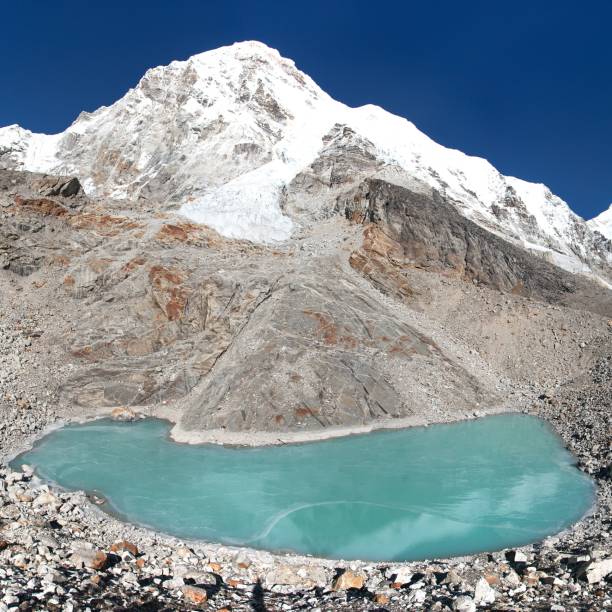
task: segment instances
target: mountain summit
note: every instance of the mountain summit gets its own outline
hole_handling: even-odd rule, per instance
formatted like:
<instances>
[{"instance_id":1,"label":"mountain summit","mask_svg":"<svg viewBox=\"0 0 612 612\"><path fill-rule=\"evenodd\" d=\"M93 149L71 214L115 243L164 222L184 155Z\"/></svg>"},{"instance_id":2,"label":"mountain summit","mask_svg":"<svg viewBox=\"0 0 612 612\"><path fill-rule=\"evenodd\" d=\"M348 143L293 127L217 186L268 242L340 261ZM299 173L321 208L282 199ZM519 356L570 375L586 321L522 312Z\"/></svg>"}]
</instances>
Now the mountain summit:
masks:
<instances>
[{"instance_id":1,"label":"mountain summit","mask_svg":"<svg viewBox=\"0 0 612 612\"><path fill-rule=\"evenodd\" d=\"M0 167L78 176L88 195L118 199L129 198L161 207L179 207L183 215L212 227L225 236L267 242L286 240L297 226L332 213L338 197L366 178L382 176L400 185L417 182L446 196L467 218L574 273L605 269L612 261L612 247L597 224L588 225L545 186L502 175L486 160L438 145L408 121L371 104L354 109L332 99L290 61L260 42L249 41L235 44L148 70L135 88L111 106L81 114L69 128L57 135L34 134L15 125L0 129Z\"/></svg>"}]
</instances>

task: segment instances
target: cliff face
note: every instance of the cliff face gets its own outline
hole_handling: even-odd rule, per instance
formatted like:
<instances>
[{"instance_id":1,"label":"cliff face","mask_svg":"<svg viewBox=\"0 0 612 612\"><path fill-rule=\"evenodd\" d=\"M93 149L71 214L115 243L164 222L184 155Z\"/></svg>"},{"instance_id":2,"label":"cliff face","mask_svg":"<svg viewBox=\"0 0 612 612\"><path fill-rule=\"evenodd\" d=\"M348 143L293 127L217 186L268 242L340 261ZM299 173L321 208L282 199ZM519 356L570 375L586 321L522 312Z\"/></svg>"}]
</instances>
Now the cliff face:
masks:
<instances>
[{"instance_id":1,"label":"cliff face","mask_svg":"<svg viewBox=\"0 0 612 612\"><path fill-rule=\"evenodd\" d=\"M381 252L399 268L403 266L456 275L465 280L506 292L548 302L579 306L603 314L612 313L612 304L610 292L531 254L498 236L485 230L460 214L446 198L436 191L430 193L414 191L382 180L369 179L348 196L339 198L337 208L350 220L374 226L366 229L362 255L356 253L352 259L353 266L363 268L368 260L367 253L374 253L370 260L380 259ZM386 242L382 249L376 246Z\"/></svg>"}]
</instances>

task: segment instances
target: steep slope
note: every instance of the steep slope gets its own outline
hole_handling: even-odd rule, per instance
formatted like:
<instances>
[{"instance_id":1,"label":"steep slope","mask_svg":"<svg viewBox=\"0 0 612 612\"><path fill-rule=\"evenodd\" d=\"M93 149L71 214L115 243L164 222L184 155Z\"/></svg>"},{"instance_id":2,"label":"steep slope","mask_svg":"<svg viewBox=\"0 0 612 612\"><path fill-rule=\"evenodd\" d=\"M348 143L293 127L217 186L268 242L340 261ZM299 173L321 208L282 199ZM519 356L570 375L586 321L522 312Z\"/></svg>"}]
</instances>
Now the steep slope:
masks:
<instances>
[{"instance_id":1,"label":"steep slope","mask_svg":"<svg viewBox=\"0 0 612 612\"><path fill-rule=\"evenodd\" d=\"M275 248L222 237L213 231L168 212L141 210L122 201L88 199L74 179L0 170L0 294L6 313L39 307L46 350L45 370L21 372L25 381L33 377L54 391L53 405L65 416L96 415L127 407L169 418L177 424L173 435L182 440L240 439L247 433L268 441L374 427L456 420L480 411L516 408L526 381L528 397L582 371L593 341L609 342L612 292L587 279L570 274L487 231L460 214L448 199L422 185L408 189L380 179L366 180L338 201L336 211Z\"/></svg>"},{"instance_id":2,"label":"steep slope","mask_svg":"<svg viewBox=\"0 0 612 612\"><path fill-rule=\"evenodd\" d=\"M305 174L318 177L321 189L312 202L314 211L331 210L337 194L333 177L321 175L320 170L344 168L364 179L374 170L393 169L402 179L415 178L444 194L466 217L571 271L594 272L607 278L612 260L612 244L592 232L588 225L545 187L502 175L488 162L436 144L407 121L372 105L352 109L332 99L292 63L261 43L246 41L149 70L137 85L112 106L81 114L65 132L52 136L33 134L17 126L0 129L0 167L78 175L89 195L137 199L144 205L179 208L185 216L210 226L226 236L265 242L286 240L295 228L290 207L284 215L280 205L292 198L292 189L306 185L296 178ZM357 152L366 150L370 162L364 168L352 168L355 142L347 144L337 137L347 131L357 143ZM309 210L303 210L299 224L309 223Z\"/></svg>"},{"instance_id":3,"label":"steep slope","mask_svg":"<svg viewBox=\"0 0 612 612\"><path fill-rule=\"evenodd\" d=\"M383 281L393 275L398 279L406 269L413 268L455 276L475 284L553 304L561 304L607 316L612 312L612 292L602 288L580 276L571 274L533 255L479 226L463 216L439 193L427 194L395 185L379 179L371 179L366 181L346 197L339 200L338 205L346 218L365 225L363 249L352 254L350 263L383 290L391 285ZM381 257L391 264L381 268Z\"/></svg>"},{"instance_id":4,"label":"steep slope","mask_svg":"<svg viewBox=\"0 0 612 612\"><path fill-rule=\"evenodd\" d=\"M75 415L103 413L122 406L138 406L172 418L187 438L211 431L307 434L326 431L334 427L363 427L400 418L421 422L461 418L486 401L488 410L498 403L497 378L468 362L452 347L441 347L425 333L350 267L348 259L354 239L359 240L360 229L338 216L312 228L311 237L276 249L220 237L208 228L179 221L167 215L118 211L113 202L94 202L69 187L71 180L13 171L0 171L0 278L6 298L17 284L23 304L40 303L62 313L62 319L44 327L57 361L52 369L58 405Z\"/></svg>"},{"instance_id":5,"label":"steep slope","mask_svg":"<svg viewBox=\"0 0 612 612\"><path fill-rule=\"evenodd\" d=\"M609 208L596 217L588 221L587 224L593 232L594 231L598 232L603 236L609 240L612 240L612 204Z\"/></svg>"}]
</instances>

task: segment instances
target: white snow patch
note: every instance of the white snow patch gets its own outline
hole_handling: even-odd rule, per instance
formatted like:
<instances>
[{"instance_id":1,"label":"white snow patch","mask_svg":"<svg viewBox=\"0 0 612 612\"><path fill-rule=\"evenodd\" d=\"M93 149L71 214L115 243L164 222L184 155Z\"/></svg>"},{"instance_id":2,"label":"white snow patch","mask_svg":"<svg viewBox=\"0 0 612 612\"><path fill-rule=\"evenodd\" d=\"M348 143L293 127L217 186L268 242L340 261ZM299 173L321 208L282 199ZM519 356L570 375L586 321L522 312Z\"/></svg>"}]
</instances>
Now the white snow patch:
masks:
<instances>
[{"instance_id":1,"label":"white snow patch","mask_svg":"<svg viewBox=\"0 0 612 612\"><path fill-rule=\"evenodd\" d=\"M208 225L226 237L251 240L257 242L267 243L285 240L290 237L293 225L290 219L282 213L278 204L280 190L283 185L282 177L286 170L280 161L276 160L238 178L188 204L183 205L180 211L183 215L196 222Z\"/></svg>"},{"instance_id":2,"label":"white snow patch","mask_svg":"<svg viewBox=\"0 0 612 612\"><path fill-rule=\"evenodd\" d=\"M599 215L587 222L589 226L593 231L597 231L609 240L612 240L612 204L608 209L604 211Z\"/></svg>"}]
</instances>

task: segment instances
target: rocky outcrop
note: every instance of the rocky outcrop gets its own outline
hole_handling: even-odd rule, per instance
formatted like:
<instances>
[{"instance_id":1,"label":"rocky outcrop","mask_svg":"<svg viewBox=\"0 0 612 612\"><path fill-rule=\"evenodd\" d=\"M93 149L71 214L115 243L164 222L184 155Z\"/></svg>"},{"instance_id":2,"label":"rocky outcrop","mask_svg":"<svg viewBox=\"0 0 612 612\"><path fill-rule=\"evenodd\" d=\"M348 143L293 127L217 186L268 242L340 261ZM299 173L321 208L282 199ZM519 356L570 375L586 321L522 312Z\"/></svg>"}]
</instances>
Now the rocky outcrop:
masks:
<instances>
[{"instance_id":1,"label":"rocky outcrop","mask_svg":"<svg viewBox=\"0 0 612 612\"><path fill-rule=\"evenodd\" d=\"M75 177L65 177L43 176L35 183L35 187L41 195L50 197L55 196L60 196L66 198L70 198L78 195L83 192L79 180Z\"/></svg>"},{"instance_id":2,"label":"rocky outcrop","mask_svg":"<svg viewBox=\"0 0 612 612\"><path fill-rule=\"evenodd\" d=\"M80 183L76 178L34 174L12 171L0 170L0 269L9 270L21 276L29 276L43 265L45 256L41 249L42 243L48 241L48 233L57 218L65 216L71 208L78 208L83 202ZM53 195L61 196L62 202L52 199ZM18 210L17 216L11 213Z\"/></svg>"},{"instance_id":3,"label":"rocky outcrop","mask_svg":"<svg viewBox=\"0 0 612 612\"><path fill-rule=\"evenodd\" d=\"M180 430L200 432L212 429L277 432L319 430L339 426L362 426L381 420L419 415L424 405L457 412L484 400L484 392L479 381L448 356L431 340L388 311L376 295L365 291L349 277L333 259L324 259L278 278L258 300L258 304L215 365L209 377L185 399ZM320 266L327 270L324 277L316 272Z\"/></svg>"},{"instance_id":4,"label":"rocky outcrop","mask_svg":"<svg viewBox=\"0 0 612 612\"><path fill-rule=\"evenodd\" d=\"M363 275L376 287L383 292L401 298L409 298L413 293L408 281L402 274L402 268L406 263L403 251L399 243L391 238L377 225L373 223L367 225L363 233L363 242L360 249L353 251L349 258L349 262L352 267Z\"/></svg>"},{"instance_id":5,"label":"rocky outcrop","mask_svg":"<svg viewBox=\"0 0 612 612\"><path fill-rule=\"evenodd\" d=\"M296 175L283 190L281 201L281 209L292 218L297 219L306 224L335 214L333 206L334 200L351 191L362 181L365 176L370 176L382 168L383 163L378 157L374 145L346 125L336 124L322 139L322 146L315 160L306 168Z\"/></svg>"},{"instance_id":6,"label":"rocky outcrop","mask_svg":"<svg viewBox=\"0 0 612 612\"><path fill-rule=\"evenodd\" d=\"M389 274L397 276L402 267L412 267L444 274L456 275L467 281L519 295L555 303L574 304L604 314L612 312L612 301L610 292L537 257L477 225L460 214L452 204L438 192L427 193L415 191L377 179L369 179L348 196L339 198L337 207L350 221L374 225L376 229L366 226L363 247L351 256L354 267L372 275L372 268L376 269L376 282L383 287ZM382 250L374 244L384 244ZM366 262L370 265L369 273Z\"/></svg>"}]
</instances>

